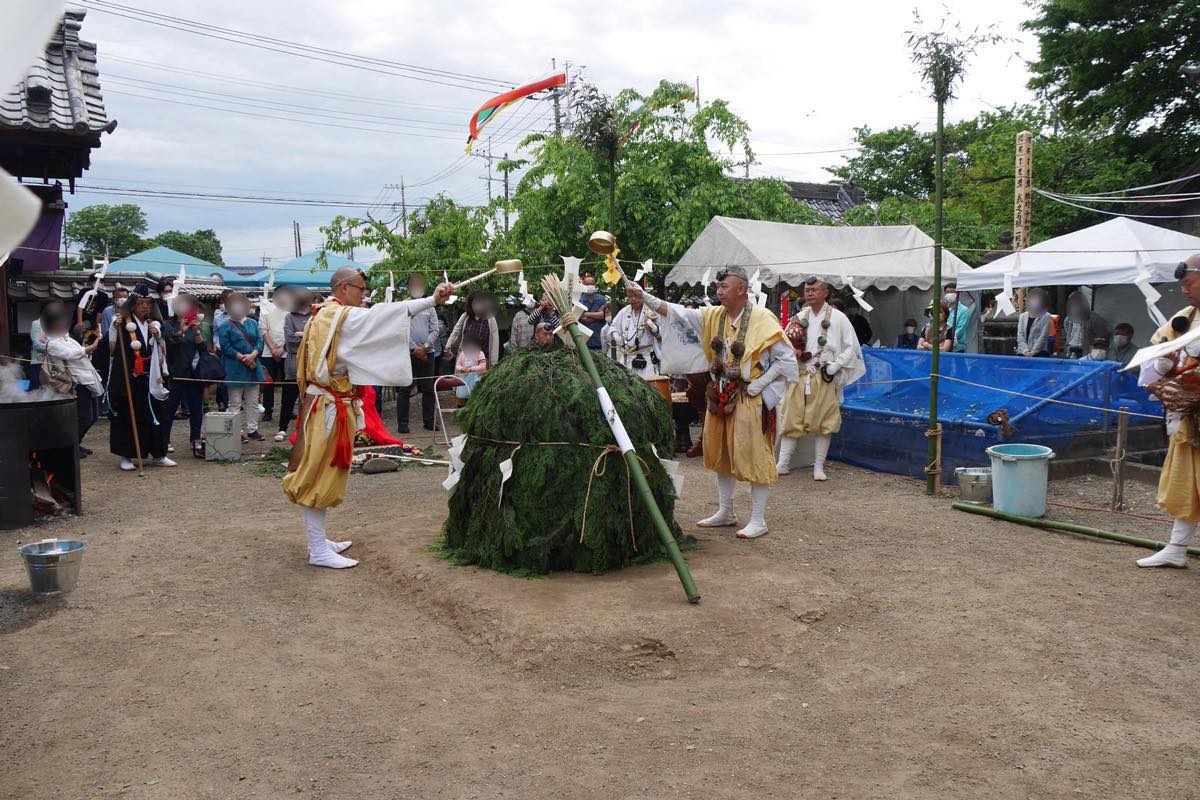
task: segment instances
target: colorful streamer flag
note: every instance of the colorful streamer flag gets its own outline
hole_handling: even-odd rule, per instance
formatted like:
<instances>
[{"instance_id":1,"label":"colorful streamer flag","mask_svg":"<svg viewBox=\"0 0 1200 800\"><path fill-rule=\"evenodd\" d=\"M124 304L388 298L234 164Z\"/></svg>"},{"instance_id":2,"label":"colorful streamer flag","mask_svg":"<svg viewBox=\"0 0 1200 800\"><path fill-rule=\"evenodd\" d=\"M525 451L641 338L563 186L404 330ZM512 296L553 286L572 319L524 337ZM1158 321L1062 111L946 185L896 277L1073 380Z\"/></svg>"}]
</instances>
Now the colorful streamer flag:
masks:
<instances>
[{"instance_id":1,"label":"colorful streamer flag","mask_svg":"<svg viewBox=\"0 0 1200 800\"><path fill-rule=\"evenodd\" d=\"M543 80L517 88L492 98L483 104L472 116L469 123L469 133L467 145L465 151L469 153L484 127L492 121L499 112L518 101L541 91L566 84L566 73L559 73Z\"/></svg>"}]
</instances>

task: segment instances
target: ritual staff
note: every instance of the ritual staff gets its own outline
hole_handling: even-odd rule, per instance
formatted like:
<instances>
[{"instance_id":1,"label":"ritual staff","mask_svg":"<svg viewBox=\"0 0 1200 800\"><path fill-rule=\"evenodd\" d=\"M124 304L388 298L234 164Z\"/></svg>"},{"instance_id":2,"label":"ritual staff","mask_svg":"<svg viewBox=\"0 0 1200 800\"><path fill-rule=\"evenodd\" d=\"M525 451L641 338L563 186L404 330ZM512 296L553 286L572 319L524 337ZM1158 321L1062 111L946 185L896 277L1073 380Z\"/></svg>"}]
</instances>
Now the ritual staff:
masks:
<instances>
[{"instance_id":1,"label":"ritual staff","mask_svg":"<svg viewBox=\"0 0 1200 800\"><path fill-rule=\"evenodd\" d=\"M642 298L627 288L626 292L627 304L617 313L608 329L615 348L617 361L640 377L645 378L659 375L661 336L658 325L658 315L651 309L645 307Z\"/></svg>"},{"instance_id":2,"label":"ritual staff","mask_svg":"<svg viewBox=\"0 0 1200 800\"><path fill-rule=\"evenodd\" d=\"M339 505L344 497L351 461L354 431L363 426L361 401L354 391L356 385L408 386L413 381L409 351L409 333L412 316L445 301L453 289L448 283L439 286L432 297L393 303L378 303L367 309L360 307L367 288L364 276L353 268L340 268L331 279L331 298L314 312L305 327L297 354L297 379L301 397L297 439L282 488L290 501L303 507L310 565L334 568L353 567L359 562L339 555L351 542L328 542L325 530L326 510Z\"/></svg>"},{"instance_id":3,"label":"ritual staff","mask_svg":"<svg viewBox=\"0 0 1200 800\"><path fill-rule=\"evenodd\" d=\"M113 354L107 389L110 400L110 451L121 457L120 468L128 472L135 469L134 459L150 457L155 465L169 467L177 465L167 455L166 442L161 432L163 421L167 419L168 377L166 350L156 304L147 285L139 283L131 293L123 311L115 315L107 338Z\"/></svg>"},{"instance_id":4,"label":"ritual staff","mask_svg":"<svg viewBox=\"0 0 1200 800\"><path fill-rule=\"evenodd\" d=\"M742 267L722 268L717 274L717 298L722 305L691 309L654 298L633 281L626 281L627 289L664 318L667 325L691 331L689 336L663 337L664 359L686 359L688 355L668 351L687 347L689 339L704 350L713 378L707 393L708 404L703 431L703 454L705 467L717 473L719 511L696 524L702 527L722 527L738 525L732 504L737 480L750 482L752 505L750 521L736 535L747 540L766 534L765 510L770 486L777 478L772 449L771 412L783 395L787 382L797 380L795 355L784 337L778 318L768 310L749 302L747 273Z\"/></svg>"},{"instance_id":5,"label":"ritual staff","mask_svg":"<svg viewBox=\"0 0 1200 800\"><path fill-rule=\"evenodd\" d=\"M800 382L788 387L780 412L780 450L777 471L787 475L799 438L813 434L815 446L814 480L825 481L824 465L833 435L841 429L840 407L844 388L865 374L865 365L855 329L847 316L828 303L829 285L815 277L808 277L804 286L805 308L789 322L786 334L795 349L801 375Z\"/></svg>"},{"instance_id":6,"label":"ritual staff","mask_svg":"<svg viewBox=\"0 0 1200 800\"><path fill-rule=\"evenodd\" d=\"M1169 542L1163 549L1136 562L1139 567L1188 567L1187 551L1193 540L1197 525L1200 521L1200 454L1197 450L1200 434L1197 428L1197 411L1176 411L1168 409L1165 422L1169 443L1160 478L1157 497L1158 505L1174 519ZM1196 341L1164 358L1152 359L1141 366L1139 383L1166 403L1182 386L1192 382L1191 395L1196 393L1195 384L1200 378L1196 371L1200 364L1200 341ZM1152 336L1151 344L1159 344L1176 339L1200 325L1200 253L1177 265L1176 274L1181 292L1190 305L1179 312Z\"/></svg>"}]
</instances>

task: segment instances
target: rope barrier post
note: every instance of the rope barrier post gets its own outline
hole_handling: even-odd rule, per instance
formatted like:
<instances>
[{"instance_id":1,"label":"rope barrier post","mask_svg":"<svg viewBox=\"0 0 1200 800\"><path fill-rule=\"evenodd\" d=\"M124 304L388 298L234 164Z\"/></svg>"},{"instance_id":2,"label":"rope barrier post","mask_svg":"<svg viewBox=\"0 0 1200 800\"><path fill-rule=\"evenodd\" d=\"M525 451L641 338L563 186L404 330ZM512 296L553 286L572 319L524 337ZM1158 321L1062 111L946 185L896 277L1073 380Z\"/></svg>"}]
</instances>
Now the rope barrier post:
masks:
<instances>
[{"instance_id":1,"label":"rope barrier post","mask_svg":"<svg viewBox=\"0 0 1200 800\"><path fill-rule=\"evenodd\" d=\"M1113 475L1113 490L1111 506L1112 510L1119 511L1124 508L1124 467L1126 459L1126 450L1128 430L1129 413L1127 408L1121 407L1118 413L1116 444L1111 464Z\"/></svg>"}]
</instances>

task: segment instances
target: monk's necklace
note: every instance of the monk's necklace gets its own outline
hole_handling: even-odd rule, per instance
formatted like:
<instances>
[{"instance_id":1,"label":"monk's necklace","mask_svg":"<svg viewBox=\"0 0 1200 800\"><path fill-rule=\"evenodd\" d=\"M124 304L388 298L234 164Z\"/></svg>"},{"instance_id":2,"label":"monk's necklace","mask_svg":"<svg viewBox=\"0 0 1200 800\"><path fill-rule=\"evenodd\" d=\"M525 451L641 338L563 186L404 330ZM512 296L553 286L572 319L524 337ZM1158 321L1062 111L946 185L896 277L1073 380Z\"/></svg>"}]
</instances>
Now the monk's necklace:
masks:
<instances>
[{"instance_id":1,"label":"monk's necklace","mask_svg":"<svg viewBox=\"0 0 1200 800\"><path fill-rule=\"evenodd\" d=\"M831 326L831 318L832 306L826 303L823 318L820 323L822 331L817 340L818 348L815 353L802 352L800 358L803 363L815 357L819 358L828 342L827 332ZM798 324L805 334L804 346L807 346L807 332L811 322L811 307L806 306L801 314Z\"/></svg>"},{"instance_id":2,"label":"monk's necklace","mask_svg":"<svg viewBox=\"0 0 1200 800\"><path fill-rule=\"evenodd\" d=\"M739 367L739 363L744 352L744 344L748 334L750 309L748 305L742 312L741 324L737 332L736 343L743 346L737 349L742 351L741 355L735 355L733 351L734 349L729 343L729 337L727 333L727 328L731 324L726 310L722 309L721 327L722 339L726 346L726 365L727 371Z\"/></svg>"}]
</instances>

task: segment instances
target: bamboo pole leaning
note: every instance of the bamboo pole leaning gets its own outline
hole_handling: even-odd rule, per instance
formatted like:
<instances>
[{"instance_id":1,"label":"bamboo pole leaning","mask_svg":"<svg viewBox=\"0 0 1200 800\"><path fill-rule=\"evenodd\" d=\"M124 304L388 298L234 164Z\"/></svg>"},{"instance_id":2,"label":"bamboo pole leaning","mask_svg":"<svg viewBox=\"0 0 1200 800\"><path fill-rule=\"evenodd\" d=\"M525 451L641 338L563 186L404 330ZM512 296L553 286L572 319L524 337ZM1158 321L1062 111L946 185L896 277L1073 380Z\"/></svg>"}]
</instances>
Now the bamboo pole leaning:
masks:
<instances>
[{"instance_id":1,"label":"bamboo pole leaning","mask_svg":"<svg viewBox=\"0 0 1200 800\"><path fill-rule=\"evenodd\" d=\"M554 304L572 338L582 364L596 390L600 406L661 541L672 562L689 602L695 604L701 599L685 560L655 499L632 443L600 377L582 334L572 312L572 305L557 275L552 274L543 279L542 286Z\"/></svg>"},{"instance_id":2,"label":"bamboo pole leaning","mask_svg":"<svg viewBox=\"0 0 1200 800\"><path fill-rule=\"evenodd\" d=\"M951 505L956 510L990 517L1019 524L1050 530L1059 530L1091 537L1128 544L1154 550L1159 550L1166 546L1166 542L1151 540L1058 521L1013 514L993 509L960 502L956 502ZM1187 553L1200 558L1200 547L1187 547Z\"/></svg>"}]
</instances>

